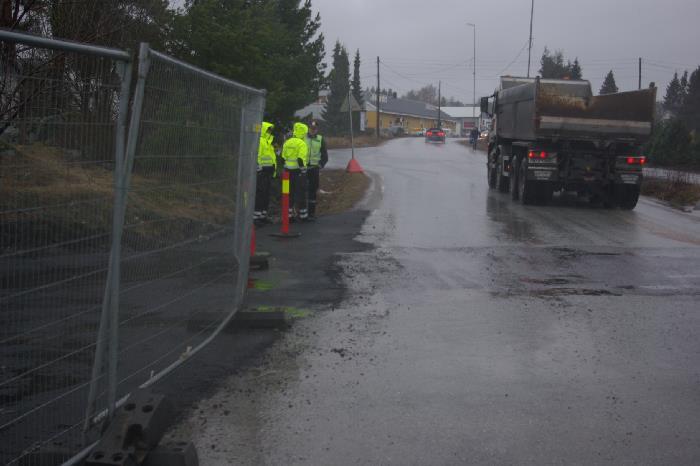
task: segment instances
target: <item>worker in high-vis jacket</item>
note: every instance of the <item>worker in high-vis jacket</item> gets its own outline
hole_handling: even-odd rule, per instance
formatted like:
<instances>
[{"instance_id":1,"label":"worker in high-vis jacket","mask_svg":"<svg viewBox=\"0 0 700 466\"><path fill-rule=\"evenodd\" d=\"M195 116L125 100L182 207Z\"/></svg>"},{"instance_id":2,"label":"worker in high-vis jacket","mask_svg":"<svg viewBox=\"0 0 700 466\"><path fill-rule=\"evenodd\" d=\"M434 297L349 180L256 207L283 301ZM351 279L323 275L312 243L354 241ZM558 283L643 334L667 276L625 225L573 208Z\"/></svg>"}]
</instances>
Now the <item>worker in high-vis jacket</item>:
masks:
<instances>
[{"instance_id":1,"label":"worker in high-vis jacket","mask_svg":"<svg viewBox=\"0 0 700 466\"><path fill-rule=\"evenodd\" d=\"M274 137L273 135L274 125L268 122L262 122L257 160L256 198L255 199L254 222L259 225L270 222L267 211L269 206L271 181L275 177L277 162L277 158L273 144Z\"/></svg>"},{"instance_id":2,"label":"worker in high-vis jacket","mask_svg":"<svg viewBox=\"0 0 700 466\"><path fill-rule=\"evenodd\" d=\"M307 190L307 173L309 152L306 140L308 132L308 126L302 123L295 123L293 127L293 135L284 143L281 156L284 161L284 169L290 173L290 201L289 216L291 220L297 218L302 221L308 220L308 213L306 200Z\"/></svg>"},{"instance_id":3,"label":"worker in high-vis jacket","mask_svg":"<svg viewBox=\"0 0 700 466\"><path fill-rule=\"evenodd\" d=\"M307 143L309 150L309 159L307 176L308 182L308 215L310 220L315 220L316 216L317 195L320 185L320 169L324 168L328 161L328 154L325 141L323 137L319 132L319 124L314 119L309 126L309 133L307 139Z\"/></svg>"}]
</instances>

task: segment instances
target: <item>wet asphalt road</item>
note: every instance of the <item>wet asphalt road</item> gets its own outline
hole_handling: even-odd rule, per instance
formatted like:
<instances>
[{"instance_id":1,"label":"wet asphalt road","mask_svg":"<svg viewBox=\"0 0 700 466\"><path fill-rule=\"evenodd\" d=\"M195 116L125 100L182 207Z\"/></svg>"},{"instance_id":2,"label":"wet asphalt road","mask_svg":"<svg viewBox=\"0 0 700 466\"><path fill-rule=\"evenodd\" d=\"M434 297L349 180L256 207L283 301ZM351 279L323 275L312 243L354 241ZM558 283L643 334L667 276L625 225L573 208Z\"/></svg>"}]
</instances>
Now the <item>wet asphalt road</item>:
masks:
<instances>
[{"instance_id":1,"label":"wet asphalt road","mask_svg":"<svg viewBox=\"0 0 700 466\"><path fill-rule=\"evenodd\" d=\"M370 211L357 239L369 245L339 255L335 264L346 290L341 302L311 304L310 313L266 351L264 363L229 378L210 398L201 402L175 432L190 437L198 446L201 464L700 464L700 216L678 212L646 198L631 212L593 208L573 199L556 199L550 207L524 207L486 188L484 157L450 140L445 146L425 145L422 139L404 139L356 152L365 169L375 173L374 191L362 206ZM347 150L332 153L333 164L343 166L347 159ZM296 288L315 286L296 275L292 278Z\"/></svg>"}]
</instances>

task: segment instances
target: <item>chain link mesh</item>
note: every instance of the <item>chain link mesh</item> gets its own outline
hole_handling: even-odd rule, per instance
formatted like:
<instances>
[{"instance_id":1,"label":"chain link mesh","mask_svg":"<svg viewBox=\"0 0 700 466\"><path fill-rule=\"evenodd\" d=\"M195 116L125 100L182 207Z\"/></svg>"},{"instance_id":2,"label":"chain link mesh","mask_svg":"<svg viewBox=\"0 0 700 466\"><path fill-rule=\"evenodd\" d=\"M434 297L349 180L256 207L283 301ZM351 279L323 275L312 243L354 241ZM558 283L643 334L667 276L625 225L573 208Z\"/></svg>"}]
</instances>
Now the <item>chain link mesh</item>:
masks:
<instances>
[{"instance_id":1,"label":"chain link mesh","mask_svg":"<svg viewBox=\"0 0 700 466\"><path fill-rule=\"evenodd\" d=\"M246 288L255 182L255 155L265 99L264 94L150 50L139 78L145 86L140 123L129 129L130 137L137 137L133 154L126 150L126 121L131 85L129 56L117 50L101 55L99 49L35 38L22 41L0 30L0 202L0 460L4 464L40 464L32 453L43 447L65 449L65 460L96 438L95 429L83 431L84 421L107 411L109 394L123 397L139 386L165 375L215 336L236 312ZM117 376L113 381L107 369L116 353ZM112 311L119 328L109 328Z\"/></svg>"},{"instance_id":2,"label":"chain link mesh","mask_svg":"<svg viewBox=\"0 0 700 466\"><path fill-rule=\"evenodd\" d=\"M122 79L126 64L109 58L6 42L1 42L0 57L0 398L0 462L12 464L37 446L51 444L70 449L82 442L82 421L89 388L106 281L112 224L114 182L117 173L116 146ZM96 405L104 409L105 399L101 396Z\"/></svg>"},{"instance_id":3,"label":"chain link mesh","mask_svg":"<svg viewBox=\"0 0 700 466\"><path fill-rule=\"evenodd\" d=\"M247 281L258 131L264 104L263 94L151 51L136 149L128 192L122 245L118 359L120 395L169 368L201 345L234 314L243 297Z\"/></svg>"}]
</instances>

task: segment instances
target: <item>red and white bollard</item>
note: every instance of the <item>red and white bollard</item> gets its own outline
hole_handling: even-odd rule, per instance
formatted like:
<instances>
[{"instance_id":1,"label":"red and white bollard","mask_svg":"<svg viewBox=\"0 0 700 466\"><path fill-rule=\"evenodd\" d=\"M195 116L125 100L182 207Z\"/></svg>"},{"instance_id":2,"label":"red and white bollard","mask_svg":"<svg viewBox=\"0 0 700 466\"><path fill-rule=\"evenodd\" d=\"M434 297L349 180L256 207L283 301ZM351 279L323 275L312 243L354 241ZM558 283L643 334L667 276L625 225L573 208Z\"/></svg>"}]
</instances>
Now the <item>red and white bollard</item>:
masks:
<instances>
[{"instance_id":1,"label":"red and white bollard","mask_svg":"<svg viewBox=\"0 0 700 466\"><path fill-rule=\"evenodd\" d=\"M281 226L281 232L277 234L272 234L272 236L280 238L297 238L302 235L299 233L289 233L289 203L290 185L289 172L284 169L282 176L282 187L281 210L281 217L282 221Z\"/></svg>"}]
</instances>

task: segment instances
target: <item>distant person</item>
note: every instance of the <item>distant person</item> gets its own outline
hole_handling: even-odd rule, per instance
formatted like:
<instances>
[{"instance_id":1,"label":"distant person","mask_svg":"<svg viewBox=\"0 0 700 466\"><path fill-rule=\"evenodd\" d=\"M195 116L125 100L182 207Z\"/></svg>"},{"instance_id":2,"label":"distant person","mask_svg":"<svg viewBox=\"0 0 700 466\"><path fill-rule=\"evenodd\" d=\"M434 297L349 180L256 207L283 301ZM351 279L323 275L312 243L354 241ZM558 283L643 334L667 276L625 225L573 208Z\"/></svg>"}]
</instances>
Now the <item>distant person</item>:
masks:
<instances>
[{"instance_id":1,"label":"distant person","mask_svg":"<svg viewBox=\"0 0 700 466\"><path fill-rule=\"evenodd\" d=\"M470 142L474 150L476 150L479 134L479 130L475 127L471 129L470 134Z\"/></svg>"},{"instance_id":2,"label":"distant person","mask_svg":"<svg viewBox=\"0 0 700 466\"><path fill-rule=\"evenodd\" d=\"M290 199L289 216L290 220L294 220L298 215L299 220L304 221L308 220L308 212L306 203L307 193L307 172L309 151L306 140L308 132L308 126L302 123L294 123L292 137L286 140L283 146L281 157L284 161L284 169L290 173Z\"/></svg>"},{"instance_id":3,"label":"distant person","mask_svg":"<svg viewBox=\"0 0 700 466\"><path fill-rule=\"evenodd\" d=\"M307 179L308 177L308 214L311 221L316 219L317 195L320 185L320 169L324 168L328 161L328 154L325 139L319 133L319 124L314 119L309 126L309 134L307 138L307 143L309 150Z\"/></svg>"},{"instance_id":4,"label":"distant person","mask_svg":"<svg viewBox=\"0 0 700 466\"><path fill-rule=\"evenodd\" d=\"M261 129L259 147L257 159L257 170L256 191L254 217L254 221L256 225L261 225L269 222L268 211L270 196L270 190L271 182L275 175L277 163L277 158L273 144L274 138L273 134L274 124L267 122L263 122Z\"/></svg>"}]
</instances>

